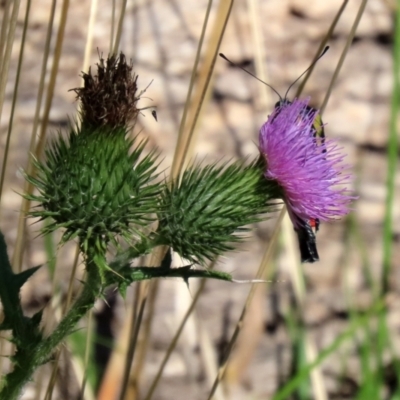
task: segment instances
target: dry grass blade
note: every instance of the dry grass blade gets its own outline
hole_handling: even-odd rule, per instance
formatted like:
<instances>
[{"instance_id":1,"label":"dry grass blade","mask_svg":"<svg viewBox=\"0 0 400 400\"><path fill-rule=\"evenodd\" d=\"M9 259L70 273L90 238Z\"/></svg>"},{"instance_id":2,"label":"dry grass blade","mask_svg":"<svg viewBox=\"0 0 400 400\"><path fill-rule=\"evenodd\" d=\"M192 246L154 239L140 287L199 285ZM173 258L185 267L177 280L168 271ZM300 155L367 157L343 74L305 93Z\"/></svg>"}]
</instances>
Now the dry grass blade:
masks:
<instances>
[{"instance_id":1,"label":"dry grass blade","mask_svg":"<svg viewBox=\"0 0 400 400\"><path fill-rule=\"evenodd\" d=\"M147 284L143 286L144 295L140 297L139 302L139 306L136 318L132 318L132 323L129 338L129 345L126 353L125 360L125 366L119 399L122 400L128 399L128 386L129 384L131 367L138 341L139 332L143 318L145 308L149 294L150 289L150 285ZM136 314L135 307L131 310Z\"/></svg>"},{"instance_id":2,"label":"dry grass blade","mask_svg":"<svg viewBox=\"0 0 400 400\"><path fill-rule=\"evenodd\" d=\"M265 328L263 315L264 309L264 304L267 292L267 286L264 284L256 284L252 301L249 304L244 317L241 332L237 339L236 346L230 357L230 360L227 366L224 378L224 387L228 393L234 393L241 383L250 364L253 359L263 337Z\"/></svg>"},{"instance_id":3,"label":"dry grass blade","mask_svg":"<svg viewBox=\"0 0 400 400\"><path fill-rule=\"evenodd\" d=\"M18 15L20 4L20 0L15 0L12 12L10 21L10 25L7 38L7 42L4 56L2 60L2 67L0 79L0 121L1 119L4 102L5 96L5 91L7 82L9 66L11 58L11 54L13 45L15 32L16 28ZM3 156L3 166L1 178L0 183L0 201L1 201L3 186L4 183L5 167L8 157L8 150L9 138L7 138L7 144ZM0 209L0 216L1 214L1 207Z\"/></svg>"},{"instance_id":4,"label":"dry grass blade","mask_svg":"<svg viewBox=\"0 0 400 400\"><path fill-rule=\"evenodd\" d=\"M92 51L93 43L93 37L96 18L96 16L98 5L98 0L92 0L91 5L89 19L87 34L85 49L84 56L84 60L82 68L82 71L87 71L89 67L90 63L90 59ZM82 76L82 83L84 82Z\"/></svg>"},{"instance_id":5,"label":"dry grass blade","mask_svg":"<svg viewBox=\"0 0 400 400\"><path fill-rule=\"evenodd\" d=\"M335 70L326 94L320 109L320 115L322 115L325 110L335 83L339 74L344 61L350 47L355 35L358 25L365 10L366 5L368 0L362 0L354 22L352 26L351 30L347 38L346 44L343 50L337 66Z\"/></svg>"},{"instance_id":6,"label":"dry grass blade","mask_svg":"<svg viewBox=\"0 0 400 400\"><path fill-rule=\"evenodd\" d=\"M12 0L7 0L5 4L3 16L1 29L0 34L0 58L1 56L0 72L2 72L4 55L3 54L6 41L6 37L8 27L9 19L10 8L12 3Z\"/></svg>"},{"instance_id":7,"label":"dry grass blade","mask_svg":"<svg viewBox=\"0 0 400 400\"><path fill-rule=\"evenodd\" d=\"M131 319L132 315L127 309L127 317L125 322L119 332L118 339L114 348L110 359L107 365L107 369L100 385L97 396L97 400L105 400L116 399L118 394L120 391L120 386L122 371L124 367L124 363L126 358L128 344L129 342L130 328L132 325Z\"/></svg>"},{"instance_id":8,"label":"dry grass blade","mask_svg":"<svg viewBox=\"0 0 400 400\"><path fill-rule=\"evenodd\" d=\"M0 116L1 118L4 103L5 91L7 81L9 66L11 58L11 54L13 45L19 10L20 4L20 0L16 0L13 2L13 7L9 25L8 33L6 43L5 52L2 59L2 66L0 80ZM5 31L7 28L7 18L4 22Z\"/></svg>"},{"instance_id":9,"label":"dry grass blade","mask_svg":"<svg viewBox=\"0 0 400 400\"><path fill-rule=\"evenodd\" d=\"M142 323L143 327L140 335L138 339L138 345L137 343L138 350L135 363L129 381L129 385L126 398L130 400L137 397L142 374L145 368L146 355L148 350L151 337L151 329L156 307L156 300L158 296L160 284L159 280L152 281L152 285L149 292L147 308L147 312L143 322Z\"/></svg>"},{"instance_id":10,"label":"dry grass blade","mask_svg":"<svg viewBox=\"0 0 400 400\"><path fill-rule=\"evenodd\" d=\"M342 15L347 5L349 0L344 0L335 17L330 26L315 55L311 64L311 68L307 72L301 82L296 92L295 98L299 97L303 90L309 78L315 67L315 62L318 58L328 42L332 35L340 18Z\"/></svg>"},{"instance_id":11,"label":"dry grass blade","mask_svg":"<svg viewBox=\"0 0 400 400\"><path fill-rule=\"evenodd\" d=\"M26 168L27 173L31 175L34 169L32 163L32 154L34 154L36 142L36 135L39 124L39 118L44 88L48 60L50 49L50 45L56 5L56 0L53 0L49 15L49 19L44 49L38 92L31 136L29 149L28 164ZM26 222L26 216L30 207L30 201L23 197L21 208L18 219L17 237L14 252L12 258L12 265L15 270L21 270L22 266L23 250L24 249L23 242L25 236ZM33 190L33 186L29 182L25 181L24 186L23 193L27 194L31 194Z\"/></svg>"},{"instance_id":12,"label":"dry grass blade","mask_svg":"<svg viewBox=\"0 0 400 400\"><path fill-rule=\"evenodd\" d=\"M204 62L199 72L198 90L193 99L194 106L196 105L194 113L190 113L190 119L188 125L189 129L188 134L188 139L185 144L182 160L179 166L178 171L182 170L189 159L189 157L193 152L193 148L195 141L195 135L197 124L206 96L210 94L210 84L213 76L215 63L218 53L232 9L233 4L233 0L228 1L221 1L218 6L216 17L216 21L210 35L210 43L204 58Z\"/></svg>"},{"instance_id":13,"label":"dry grass blade","mask_svg":"<svg viewBox=\"0 0 400 400\"><path fill-rule=\"evenodd\" d=\"M70 306L72 300L73 286L76 274L79 258L79 246L76 246L75 256L72 270L70 276L68 287L67 296L65 303L56 308L54 314L60 312L60 319L66 314ZM56 381L61 353L64 348L60 348L54 361L53 366L51 377L47 388L45 400L51 400L54 388ZM54 295L59 290L55 290L55 286L53 281L53 298L54 297L58 297L59 293L55 296ZM60 310L59 308L63 308Z\"/></svg>"},{"instance_id":14,"label":"dry grass blade","mask_svg":"<svg viewBox=\"0 0 400 400\"><path fill-rule=\"evenodd\" d=\"M128 0L123 0L122 2L122 6L119 20L118 22L117 31L113 48L113 55L117 55L122 33L123 24L125 16L127 1ZM114 23L114 19L113 17L113 21Z\"/></svg>"},{"instance_id":15,"label":"dry grass blade","mask_svg":"<svg viewBox=\"0 0 400 400\"><path fill-rule=\"evenodd\" d=\"M49 118L50 111L54 94L56 80L58 72L61 55L63 40L64 40L65 30L70 0L64 0L61 11L59 26L55 47L54 55L54 59L49 80L47 96L45 101L45 105L42 119L42 123L39 135L39 139L36 148L35 155L39 158L41 157L45 143L47 127Z\"/></svg>"},{"instance_id":16,"label":"dry grass blade","mask_svg":"<svg viewBox=\"0 0 400 400\"><path fill-rule=\"evenodd\" d=\"M193 111L189 113L190 117L189 123L187 124L188 130L187 136L175 155L178 159L177 164L174 157L172 176L176 176L183 168L189 157L190 151L190 147L193 143L195 130L205 97L208 90L213 73L215 62L221 42L223 37L233 4L233 1L225 1L221 0L217 11L215 24L211 32L209 46L205 55L203 63L199 71L199 76L197 90L193 99L192 106Z\"/></svg>"},{"instance_id":17,"label":"dry grass blade","mask_svg":"<svg viewBox=\"0 0 400 400\"><path fill-rule=\"evenodd\" d=\"M211 400L224 376L227 366L229 358L238 337L242 329L244 319L247 313L249 306L253 299L256 289L256 284L252 284L240 317L237 323L233 334L225 350L223 361L219 369L216 377L207 399ZM259 267L256 277L256 279L261 279L266 276L267 268L270 264L277 241L279 234L281 224L286 212L286 208L283 208L275 224L274 230L270 241Z\"/></svg>"},{"instance_id":18,"label":"dry grass blade","mask_svg":"<svg viewBox=\"0 0 400 400\"><path fill-rule=\"evenodd\" d=\"M5 41L5 33L7 33L9 8L12 2L11 1L6 3L3 19L0 42L1 49L0 54L2 58L1 66L0 89L0 119L1 119L7 80L12 48L16 27L20 1L14 2L14 6L10 22L10 26L7 38L7 44L4 55L3 57L3 52ZM0 206L1 204L2 194L9 151L9 147L11 135L11 129L13 121L19 83L20 74L23 56L23 51L26 34L27 24L30 8L30 0L27 5L23 31L23 34L18 64L17 73L14 89L11 112L3 158L0 181ZM1 337L0 340L0 354L3 354L3 350L9 348L11 353L14 351L13 346L8 346L5 342L5 338ZM2 371L3 363L3 357L1 357L0 366L0 371ZM0 207L0 217L1 215L1 205Z\"/></svg>"},{"instance_id":19,"label":"dry grass blade","mask_svg":"<svg viewBox=\"0 0 400 400\"><path fill-rule=\"evenodd\" d=\"M7 164L9 149L14 117L15 110L18 92L22 64L23 60L25 45L26 34L29 20L30 8L31 4L31 0L28 0L26 6L26 12L24 20L23 30L21 43L18 61L17 69L16 78L14 86L12 103L10 117L9 119L7 135L3 160L0 181L0 200L1 198Z\"/></svg>"},{"instance_id":20,"label":"dry grass blade","mask_svg":"<svg viewBox=\"0 0 400 400\"><path fill-rule=\"evenodd\" d=\"M150 400L152 397L162 376L165 367L172 353L175 348L181 334L184 328L187 321L192 313L203 290L205 286L206 280L203 279L193 298L192 302L186 312L174 336L169 344L168 348L164 357L156 374L144 399L146 400Z\"/></svg>"},{"instance_id":21,"label":"dry grass blade","mask_svg":"<svg viewBox=\"0 0 400 400\"><path fill-rule=\"evenodd\" d=\"M84 366L84 372L81 384L79 399L80 400L84 400L85 398L85 392L87 380L88 364L89 364L91 345L93 338L93 309L89 311L88 319L87 334L85 347Z\"/></svg>"},{"instance_id":22,"label":"dry grass blade","mask_svg":"<svg viewBox=\"0 0 400 400\"><path fill-rule=\"evenodd\" d=\"M40 368L42 369L39 369L37 376L35 388L35 396L33 400L42 400L42 385L45 373L44 368Z\"/></svg>"},{"instance_id":23,"label":"dry grass blade","mask_svg":"<svg viewBox=\"0 0 400 400\"><path fill-rule=\"evenodd\" d=\"M300 266L298 253L296 249L297 245L295 236L293 232L293 225L288 215L287 214L283 221L282 229L284 236L284 241L286 244L286 261L285 263L288 267L288 272L294 289L297 306L302 311L305 297L305 280ZM310 372L314 398L317 400L328 400L327 390L323 378L322 370L318 367L316 367ZM312 363L316 358L317 352L314 344L307 333L305 333L305 350L307 362Z\"/></svg>"},{"instance_id":24,"label":"dry grass blade","mask_svg":"<svg viewBox=\"0 0 400 400\"><path fill-rule=\"evenodd\" d=\"M183 113L180 124L178 135L178 139L171 169L171 174L170 179L174 179L180 174L181 170L179 166L183 163L184 154L184 150L186 143L189 139L185 134L187 116L189 112L189 108L193 107L191 101L191 97L198 68L202 48L207 27L212 4L213 4L213 0L208 0L208 2L205 17L203 23L198 45L193 66L190 80Z\"/></svg>"},{"instance_id":25,"label":"dry grass blade","mask_svg":"<svg viewBox=\"0 0 400 400\"><path fill-rule=\"evenodd\" d=\"M207 385L211 386L217 373L218 369L218 358L213 341L211 339L209 331L205 327L200 318L196 318L197 326L200 347L201 349L201 358L203 362L206 377L206 381ZM221 387L218 387L214 395L214 400L225 400L227 397Z\"/></svg>"},{"instance_id":26,"label":"dry grass blade","mask_svg":"<svg viewBox=\"0 0 400 400\"><path fill-rule=\"evenodd\" d=\"M55 47L53 63L50 76L44 110L42 119L42 123L37 144L34 153L37 158L40 158L45 144L48 121L54 93L60 58L61 57L62 45L64 37L69 5L69 0L64 0L61 11L59 26ZM22 267L22 245L14 252L15 260L13 256L13 267L16 272L20 272ZM22 237L17 238L22 241ZM34 174L34 168L31 173Z\"/></svg>"},{"instance_id":27,"label":"dry grass blade","mask_svg":"<svg viewBox=\"0 0 400 400\"><path fill-rule=\"evenodd\" d=\"M45 400L51 400L53 395L53 391L57 380L58 368L63 348L62 348L57 351L57 352L56 356L54 360L54 364L49 382L44 399Z\"/></svg>"},{"instance_id":28,"label":"dry grass blade","mask_svg":"<svg viewBox=\"0 0 400 400\"><path fill-rule=\"evenodd\" d=\"M259 0L247 0L248 7L252 30L253 40L253 46L255 53L255 66L256 74L262 81L266 82L270 81L267 75L265 64L266 54L262 29L261 26L261 16ZM257 102L258 109L264 112L271 103L271 92L269 88L261 85L259 87L259 99Z\"/></svg>"},{"instance_id":29,"label":"dry grass blade","mask_svg":"<svg viewBox=\"0 0 400 400\"><path fill-rule=\"evenodd\" d=\"M116 0L112 0L111 19L110 39L110 46L109 44L110 53L114 43L115 25L115 14L116 4Z\"/></svg>"},{"instance_id":30,"label":"dry grass blade","mask_svg":"<svg viewBox=\"0 0 400 400\"><path fill-rule=\"evenodd\" d=\"M120 396L119 395L120 400L124 400L128 399L128 388L131 372L131 368L137 345L145 308L150 293L153 288L154 282L149 282L145 281L138 285L139 293L136 303L132 310L132 315L129 338L129 342L125 358L125 366L122 380ZM149 256L150 260L149 265L160 265L161 261L164 257L165 253L169 249L162 247L164 248L158 248Z\"/></svg>"},{"instance_id":31,"label":"dry grass blade","mask_svg":"<svg viewBox=\"0 0 400 400\"><path fill-rule=\"evenodd\" d=\"M9 339L6 335L2 335L0 338L0 354L2 355L7 354L8 348ZM1 358L0 356L0 372L4 371L3 370L4 364L3 364L6 359L3 355ZM3 315L0 316L3 318ZM7 368L7 365L6 366Z\"/></svg>"}]
</instances>

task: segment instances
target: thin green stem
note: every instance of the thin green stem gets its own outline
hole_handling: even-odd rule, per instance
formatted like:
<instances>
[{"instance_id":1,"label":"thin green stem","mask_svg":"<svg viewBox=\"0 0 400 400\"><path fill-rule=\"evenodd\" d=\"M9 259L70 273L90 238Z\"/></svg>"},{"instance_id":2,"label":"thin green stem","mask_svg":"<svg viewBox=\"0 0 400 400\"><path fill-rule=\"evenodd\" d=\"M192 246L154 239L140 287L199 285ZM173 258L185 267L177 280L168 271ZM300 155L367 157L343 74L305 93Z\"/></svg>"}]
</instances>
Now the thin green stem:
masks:
<instances>
[{"instance_id":1,"label":"thin green stem","mask_svg":"<svg viewBox=\"0 0 400 400\"><path fill-rule=\"evenodd\" d=\"M386 185L387 191L383 235L383 267L381 285L381 294L386 294L389 288L389 283L391 267L391 263L393 240L392 241L393 229L393 215L395 192L396 170L398 146L398 141L397 137L398 129L398 120L400 100L399 91L400 93L400 80L399 76L400 66L400 11L396 13L395 33L394 51L393 62L393 90L391 106L390 131L389 136L387 158L388 162L387 167L387 180ZM396 2L399 6L400 1Z\"/></svg>"}]
</instances>

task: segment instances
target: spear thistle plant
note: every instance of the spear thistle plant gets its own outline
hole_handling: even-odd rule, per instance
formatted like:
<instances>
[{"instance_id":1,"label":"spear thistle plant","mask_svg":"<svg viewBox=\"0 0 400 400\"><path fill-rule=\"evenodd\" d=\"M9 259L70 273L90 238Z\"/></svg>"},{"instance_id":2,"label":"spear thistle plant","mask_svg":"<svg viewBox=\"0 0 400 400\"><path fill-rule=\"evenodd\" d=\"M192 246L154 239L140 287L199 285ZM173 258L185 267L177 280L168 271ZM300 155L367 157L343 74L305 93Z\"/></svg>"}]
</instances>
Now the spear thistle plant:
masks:
<instances>
[{"instance_id":1,"label":"spear thistle plant","mask_svg":"<svg viewBox=\"0 0 400 400\"><path fill-rule=\"evenodd\" d=\"M146 141L140 141L137 137L129 138L130 125L139 115L138 103L143 92L138 92L138 79L122 52L119 57L111 56L99 62L96 75L83 73L84 87L74 89L80 102L80 123L71 127L65 136L59 132L45 151L44 159L34 159L36 172L25 177L37 190L26 198L37 203L29 214L42 220L51 219L42 230L42 234L49 234L58 229L64 230L60 245L74 239L78 243L86 268L86 278L80 295L52 333L45 337L40 327L42 312L30 318L23 316L19 295L20 288L37 269L31 269L15 275L8 261L5 242L0 234L0 296L5 315L0 330L9 330L16 350L11 357L13 368L1 382L0 398L10 400L18 399L24 385L39 366L49 361L55 349L75 327L77 323L92 307L107 286L114 285L123 293L131 282L147 279L167 277L181 277L186 281L192 277L204 277L232 281L231 275L225 273L193 268L194 263L204 264L233 248L233 244L243 239L249 225L262 219L272 210L270 200L279 198L281 190L277 182L263 178L263 164L260 159L249 163L239 162L223 165L193 165L180 178L168 185L157 173L158 156L155 152L145 153ZM131 261L161 245L170 247L192 263L181 268L172 268L169 251L160 266L152 268L145 266L131 268ZM111 248L118 253L114 260L107 260L107 251Z\"/></svg>"},{"instance_id":2,"label":"spear thistle plant","mask_svg":"<svg viewBox=\"0 0 400 400\"><path fill-rule=\"evenodd\" d=\"M260 130L260 157L255 161L207 165L197 164L190 167L171 183L162 180L157 172L158 156L154 151L146 153L146 141L129 138L130 124L141 113L137 105L143 92L138 92L138 79L122 52L119 57L112 56L99 62L96 75L83 73L84 87L74 89L80 102L80 123L70 128L66 136L59 133L47 148L43 160L34 159L35 173L25 177L37 190L25 198L37 203L29 215L50 222L41 230L44 235L63 229L61 244L71 240L77 241L86 266L86 278L80 295L50 336L44 336L40 327L42 312L29 318L23 315L19 294L20 289L37 267L15 275L8 260L4 237L0 232L0 298L5 312L0 330L10 330L16 352L10 357L14 368L1 382L0 398L10 400L18 399L24 385L39 366L49 361L55 349L90 309L108 286L115 285L123 295L132 282L155 278L180 277L186 281L195 276L231 281L233 277L223 272L192 268L194 264L205 264L207 260L214 260L244 238L243 233L249 232L249 225L261 220L273 209L271 200L282 199L286 204L295 229L301 229L304 222L312 219L329 220L346 214L351 197L345 188L340 188L349 178L342 163L343 156L336 144L328 140L317 146L312 129L315 111L304 112L308 104L306 100L285 104L273 113ZM191 264L180 268L171 268L171 255L168 251L160 266L151 268L147 266L131 267L130 262L158 246L169 246ZM114 260L108 260L106 256L110 247L118 253Z\"/></svg>"}]
</instances>

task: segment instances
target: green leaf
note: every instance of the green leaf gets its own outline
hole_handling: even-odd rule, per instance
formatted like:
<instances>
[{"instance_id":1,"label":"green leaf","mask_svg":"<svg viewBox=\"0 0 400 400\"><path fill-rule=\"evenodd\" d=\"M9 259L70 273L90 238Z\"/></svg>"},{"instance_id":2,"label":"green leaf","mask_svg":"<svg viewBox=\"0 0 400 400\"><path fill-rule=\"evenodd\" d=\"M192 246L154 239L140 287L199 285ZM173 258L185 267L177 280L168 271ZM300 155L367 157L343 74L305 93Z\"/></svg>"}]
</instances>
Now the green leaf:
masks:
<instances>
[{"instance_id":1,"label":"green leaf","mask_svg":"<svg viewBox=\"0 0 400 400\"><path fill-rule=\"evenodd\" d=\"M13 340L17 347L29 347L31 340L41 335L38 330L37 315L34 319L28 318L23 315L19 292L22 286L40 267L31 268L15 275L8 260L6 244L3 235L0 231L0 299L2 303L4 311L4 320L0 326L0 330L12 330Z\"/></svg>"},{"instance_id":2,"label":"green leaf","mask_svg":"<svg viewBox=\"0 0 400 400\"><path fill-rule=\"evenodd\" d=\"M14 279L15 285L16 285L20 288L17 290L21 290L20 289L29 278L42 266L38 266L22 271L21 273L14 275Z\"/></svg>"}]
</instances>

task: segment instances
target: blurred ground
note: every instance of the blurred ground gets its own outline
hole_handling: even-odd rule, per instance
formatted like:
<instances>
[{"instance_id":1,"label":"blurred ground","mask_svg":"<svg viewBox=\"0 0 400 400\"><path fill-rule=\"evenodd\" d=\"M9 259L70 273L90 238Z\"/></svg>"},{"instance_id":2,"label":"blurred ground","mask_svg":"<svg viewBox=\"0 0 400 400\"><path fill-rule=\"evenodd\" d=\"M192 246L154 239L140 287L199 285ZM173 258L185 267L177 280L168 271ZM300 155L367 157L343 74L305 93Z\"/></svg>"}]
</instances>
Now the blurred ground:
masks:
<instances>
[{"instance_id":1,"label":"blurred ground","mask_svg":"<svg viewBox=\"0 0 400 400\"><path fill-rule=\"evenodd\" d=\"M356 243L348 236L349 223L323 224L317 238L321 262L304 266L307 283L307 295L304 308L306 324L319 349L325 346L347 325L349 301L345 294L350 290L357 309L367 309L371 301L371 294L367 287L363 266L368 262L375 277L379 276L382 257L382 231L386 190L386 154L392 81L392 41L393 23L389 1L370 0L324 115L327 136L339 139L348 153L347 161L354 165L356 190L359 197L354 210L360 242ZM142 87L153 81L140 106L157 106L158 122L145 110L139 121L144 133L165 158L161 166L167 173L171 162L197 44L205 12L206 2L164 1L143 0L129 3L120 47L132 61ZM217 59L210 101L203 111L196 148L197 157L208 162L257 155L256 145L259 126L267 117L277 99L268 91L270 106L266 109L259 109L260 83ZM259 0L267 80L283 95L291 82L307 68L342 1L292 0ZM50 1L33 1L11 144L11 152L3 201L1 226L12 254L17 232L17 222L23 179L17 169L25 167L36 100ZM279 282L273 282L259 301L258 316L265 328L250 365L243 379L242 398L268 398L288 373L291 348L281 316L293 296L283 259L277 263ZM70 6L67 27L51 115L51 132L64 127L75 111L74 93L68 90L79 86L85 45L90 2L72 0ZM192 339L188 331L168 365L155 399L203 399L209 388L196 347L198 328L192 326ZM228 339L248 293L248 285L229 285L219 282L209 282L197 308L199 319L216 347ZM149 356L143 376L145 385L156 370L179 320L178 312L190 299L179 282L165 281L160 284ZM350 1L329 43L331 49L319 62L304 91L315 107L321 103L355 17L360 1ZM234 6L221 49L229 58L253 71L254 45L247 2L238 0ZM254 277L270 234L274 220L256 226L253 236L233 254L228 254L218 267L231 272L240 280ZM344 357L353 368L348 372L356 385L359 378L359 366L350 347L324 363L325 381L333 399L346 398L337 380ZM399 344L400 320L394 317L399 310L400 264L400 207L396 206L393 219L395 248L391 286L393 340ZM92 66L97 60L97 50L106 55L109 50L111 1L100 0L93 42ZM44 269L25 286L23 299L29 312L41 305L50 294L51 286ZM2 150L4 146L22 30L19 25L14 46L5 103L0 128ZM24 268L46 262L43 246L34 224L30 228ZM57 273L61 279L68 276L73 257L72 245L62 250ZM113 327L116 332L124 319L124 306L120 305ZM397 174L396 194L398 203L400 191L400 174ZM22 25L25 10L22 4L19 21Z\"/></svg>"}]
</instances>

